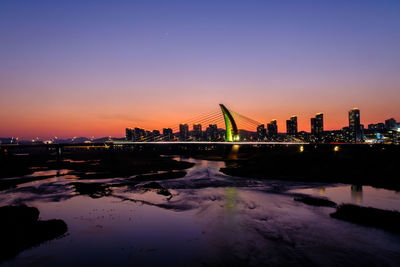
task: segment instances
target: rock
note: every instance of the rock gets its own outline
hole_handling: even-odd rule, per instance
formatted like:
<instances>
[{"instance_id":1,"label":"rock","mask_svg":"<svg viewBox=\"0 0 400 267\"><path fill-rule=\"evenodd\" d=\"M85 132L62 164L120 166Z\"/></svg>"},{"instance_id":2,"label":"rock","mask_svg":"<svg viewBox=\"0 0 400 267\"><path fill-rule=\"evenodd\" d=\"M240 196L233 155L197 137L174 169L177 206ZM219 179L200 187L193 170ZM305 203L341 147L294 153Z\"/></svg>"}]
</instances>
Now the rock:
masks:
<instances>
[{"instance_id":1,"label":"rock","mask_svg":"<svg viewBox=\"0 0 400 267\"><path fill-rule=\"evenodd\" d=\"M14 257L24 250L40 244L41 243L61 236L67 232L67 226L64 221L58 220L38 221L39 215L39 211L37 208L24 206L5 206L0 208L0 237L1 235L0 243L0 262Z\"/></svg>"},{"instance_id":2,"label":"rock","mask_svg":"<svg viewBox=\"0 0 400 267\"><path fill-rule=\"evenodd\" d=\"M148 190L153 190L157 192L157 194L163 195L166 196L172 196L172 194L165 188L158 183L156 182L151 182L140 186L141 189Z\"/></svg>"},{"instance_id":3,"label":"rock","mask_svg":"<svg viewBox=\"0 0 400 267\"><path fill-rule=\"evenodd\" d=\"M75 188L75 192L81 195L87 195L91 197L92 198L100 198L102 197L111 195L112 191L109 187L109 186L103 183L85 183L76 182L68 184L71 185Z\"/></svg>"}]
</instances>

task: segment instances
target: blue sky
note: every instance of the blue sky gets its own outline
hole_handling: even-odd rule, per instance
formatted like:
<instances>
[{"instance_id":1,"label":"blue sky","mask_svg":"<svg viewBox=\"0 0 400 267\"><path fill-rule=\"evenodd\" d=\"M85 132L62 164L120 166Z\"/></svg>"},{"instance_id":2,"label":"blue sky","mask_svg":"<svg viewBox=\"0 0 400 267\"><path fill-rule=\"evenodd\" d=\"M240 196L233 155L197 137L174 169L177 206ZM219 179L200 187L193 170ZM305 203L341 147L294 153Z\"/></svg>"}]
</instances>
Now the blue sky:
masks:
<instances>
[{"instance_id":1,"label":"blue sky","mask_svg":"<svg viewBox=\"0 0 400 267\"><path fill-rule=\"evenodd\" d=\"M0 119L7 127L0 135L24 135L26 130L18 125L23 124L32 127L29 132L35 135L50 135L64 132L82 134L105 134L107 130L117 135L123 125L159 128L166 121L173 123L178 122L183 111L188 117L211 109L221 102L244 114L264 122L276 117L283 128L285 118L293 114L300 114L299 125L307 131L310 116L323 110L327 115L327 128L336 128L347 124L347 111L354 106L361 108L364 123L380 121L390 116L400 117L400 108L397 103L400 98L400 1L17 1L0 2L0 66L1 114ZM123 114L132 114L117 122L101 121L100 117L117 117ZM34 128L38 124L43 125L45 130Z\"/></svg>"}]
</instances>

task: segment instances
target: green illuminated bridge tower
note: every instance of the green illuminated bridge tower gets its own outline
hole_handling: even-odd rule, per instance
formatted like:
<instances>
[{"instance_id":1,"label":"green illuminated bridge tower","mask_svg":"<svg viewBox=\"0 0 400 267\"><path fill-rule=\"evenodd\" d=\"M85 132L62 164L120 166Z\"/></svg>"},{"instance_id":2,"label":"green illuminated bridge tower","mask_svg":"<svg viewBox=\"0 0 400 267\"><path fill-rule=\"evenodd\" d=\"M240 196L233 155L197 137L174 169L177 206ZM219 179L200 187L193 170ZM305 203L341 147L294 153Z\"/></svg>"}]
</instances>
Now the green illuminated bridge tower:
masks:
<instances>
[{"instance_id":1,"label":"green illuminated bridge tower","mask_svg":"<svg viewBox=\"0 0 400 267\"><path fill-rule=\"evenodd\" d=\"M237 127L236 123L232 115L228 109L222 104L220 104L220 107L222 111L225 123L226 129L226 141L230 142L235 141L240 141L239 133Z\"/></svg>"}]
</instances>

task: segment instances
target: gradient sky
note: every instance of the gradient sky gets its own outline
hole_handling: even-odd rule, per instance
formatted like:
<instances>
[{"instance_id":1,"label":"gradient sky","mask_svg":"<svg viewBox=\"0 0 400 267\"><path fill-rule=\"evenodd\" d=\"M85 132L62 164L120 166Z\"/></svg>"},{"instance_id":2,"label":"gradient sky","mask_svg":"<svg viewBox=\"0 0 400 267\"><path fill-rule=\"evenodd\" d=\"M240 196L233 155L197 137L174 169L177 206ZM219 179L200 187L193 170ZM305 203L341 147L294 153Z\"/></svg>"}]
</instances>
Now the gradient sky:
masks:
<instances>
[{"instance_id":1,"label":"gradient sky","mask_svg":"<svg viewBox=\"0 0 400 267\"><path fill-rule=\"evenodd\" d=\"M221 102L237 112L264 123L277 118L280 132L286 130L285 120L294 114L299 115L299 130L310 130L310 117L319 112L325 112L325 129L338 129L348 124L347 111L355 106L361 109L361 119L364 124L380 122L390 117L400 120L400 1L298 1L150 1L39 1L1 0L0 6L0 136L18 136L23 138L59 136L123 136L125 127L141 127L149 129L160 129L216 109Z\"/></svg>"}]
</instances>

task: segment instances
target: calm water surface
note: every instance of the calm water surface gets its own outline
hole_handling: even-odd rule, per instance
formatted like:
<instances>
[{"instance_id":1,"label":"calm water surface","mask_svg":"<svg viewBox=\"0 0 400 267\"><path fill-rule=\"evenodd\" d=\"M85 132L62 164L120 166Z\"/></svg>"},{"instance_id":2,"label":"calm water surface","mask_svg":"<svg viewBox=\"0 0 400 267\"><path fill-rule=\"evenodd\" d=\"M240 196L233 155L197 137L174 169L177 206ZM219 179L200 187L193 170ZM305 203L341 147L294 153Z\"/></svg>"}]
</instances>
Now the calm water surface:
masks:
<instances>
[{"instance_id":1,"label":"calm water surface","mask_svg":"<svg viewBox=\"0 0 400 267\"><path fill-rule=\"evenodd\" d=\"M46 170L46 175L53 176L46 179L20 185L16 188L0 192L1 205L21 203L37 207L43 220L56 218L64 220L68 226L68 235L23 252L3 266L29 265L34 266L68 266L82 264L151 266L156 265L176 266L183 265L197 266L208 265L274 265L293 266L317 264L327 266L340 265L398 265L400 261L400 236L377 229L365 227L330 218L333 208L308 206L293 200L294 195L305 194L326 197L338 203L353 203L385 209L400 209L400 194L393 191L347 185L328 185L238 178L226 176L219 172L224 162L176 158L196 163L183 178L159 181L161 185L170 190L172 197L163 196L154 191L145 191L135 187L118 186L124 179L78 180L76 176L68 174L69 170ZM69 182L104 183L111 185L109 196L93 197L77 193Z\"/></svg>"},{"instance_id":2,"label":"calm water surface","mask_svg":"<svg viewBox=\"0 0 400 267\"><path fill-rule=\"evenodd\" d=\"M306 194L318 197L326 197L335 202L339 204L342 203L349 203L362 206L384 209L400 211L400 192L389 190L374 188L370 186L350 185L339 185L332 187L323 187L300 189L291 190L290 192L297 193Z\"/></svg>"}]
</instances>

